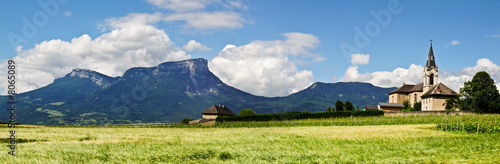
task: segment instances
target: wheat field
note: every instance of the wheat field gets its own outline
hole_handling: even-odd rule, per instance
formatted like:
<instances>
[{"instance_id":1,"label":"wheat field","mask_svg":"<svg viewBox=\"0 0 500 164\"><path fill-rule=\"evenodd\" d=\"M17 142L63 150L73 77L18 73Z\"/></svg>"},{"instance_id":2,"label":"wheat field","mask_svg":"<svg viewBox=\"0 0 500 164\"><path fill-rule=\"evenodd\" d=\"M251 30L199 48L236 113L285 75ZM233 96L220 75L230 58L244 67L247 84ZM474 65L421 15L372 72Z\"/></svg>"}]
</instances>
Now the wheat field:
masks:
<instances>
[{"instance_id":1,"label":"wheat field","mask_svg":"<svg viewBox=\"0 0 500 164\"><path fill-rule=\"evenodd\" d=\"M24 143L18 143L15 157L8 155L7 143L3 143L0 149L0 161L7 163L349 163L353 162L359 163L500 163L500 134L477 134L439 131L435 130L435 125L384 125L382 126L345 126L279 127L239 128L137 128L103 127L84 127L80 128L68 127L23 126L16 129L16 138ZM9 132L7 127L2 127L1 131Z\"/></svg>"}]
</instances>

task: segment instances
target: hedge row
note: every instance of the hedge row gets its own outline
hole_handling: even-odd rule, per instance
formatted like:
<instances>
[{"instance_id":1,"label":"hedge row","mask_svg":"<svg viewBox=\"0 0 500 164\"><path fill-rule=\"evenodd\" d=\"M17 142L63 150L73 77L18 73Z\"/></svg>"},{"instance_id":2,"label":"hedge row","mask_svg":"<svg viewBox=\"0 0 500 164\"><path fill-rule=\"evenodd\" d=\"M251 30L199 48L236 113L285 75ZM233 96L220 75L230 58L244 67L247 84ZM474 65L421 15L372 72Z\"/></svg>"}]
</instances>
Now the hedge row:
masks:
<instances>
[{"instance_id":1,"label":"hedge row","mask_svg":"<svg viewBox=\"0 0 500 164\"><path fill-rule=\"evenodd\" d=\"M258 121L287 120L310 119L328 118L343 117L348 117L352 116L356 117L361 116L383 116L385 112L378 110L371 110L369 111L346 111L328 112L324 112L310 113L306 111L304 112L297 112L299 111L280 113L262 114L251 116L220 116L216 118L216 122L222 122L253 121Z\"/></svg>"}]
</instances>

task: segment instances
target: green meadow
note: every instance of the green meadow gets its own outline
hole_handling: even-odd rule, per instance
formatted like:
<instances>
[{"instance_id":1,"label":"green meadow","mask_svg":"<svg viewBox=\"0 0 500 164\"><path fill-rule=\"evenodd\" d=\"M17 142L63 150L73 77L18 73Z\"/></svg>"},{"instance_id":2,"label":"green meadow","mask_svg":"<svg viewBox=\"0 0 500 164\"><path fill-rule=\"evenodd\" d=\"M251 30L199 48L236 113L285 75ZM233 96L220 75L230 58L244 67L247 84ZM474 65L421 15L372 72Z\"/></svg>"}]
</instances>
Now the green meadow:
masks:
<instances>
[{"instance_id":1,"label":"green meadow","mask_svg":"<svg viewBox=\"0 0 500 164\"><path fill-rule=\"evenodd\" d=\"M285 126L263 127L190 127L186 128L134 126L104 127L66 127L30 126L26 125L16 128L16 136L18 140L15 157L8 155L9 148L4 140L0 149L0 163L500 163L500 133L473 133L465 131L450 131L436 130L436 124L382 125L370 125L370 120L366 125L344 126ZM3 125L0 129L7 136L10 129ZM447 119L452 118L459 118L463 116L440 116ZM380 117L388 120L401 118ZM494 118L500 118L496 116L486 116ZM359 117L357 121L364 119Z\"/></svg>"}]
</instances>

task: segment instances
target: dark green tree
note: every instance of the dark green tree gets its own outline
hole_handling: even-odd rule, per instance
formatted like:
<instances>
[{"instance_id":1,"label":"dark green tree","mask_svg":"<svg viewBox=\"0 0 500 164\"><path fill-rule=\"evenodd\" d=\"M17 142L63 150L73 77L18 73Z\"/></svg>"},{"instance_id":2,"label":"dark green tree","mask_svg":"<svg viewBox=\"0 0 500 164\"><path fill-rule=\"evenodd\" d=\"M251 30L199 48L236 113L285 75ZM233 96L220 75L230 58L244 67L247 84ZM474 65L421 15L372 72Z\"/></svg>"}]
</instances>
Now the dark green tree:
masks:
<instances>
[{"instance_id":1,"label":"dark green tree","mask_svg":"<svg viewBox=\"0 0 500 164\"><path fill-rule=\"evenodd\" d=\"M454 110L458 104L458 100L455 98L449 98L451 99L447 99L443 104L445 107L445 108L447 111Z\"/></svg>"},{"instance_id":2,"label":"dark green tree","mask_svg":"<svg viewBox=\"0 0 500 164\"><path fill-rule=\"evenodd\" d=\"M359 111L360 111L359 106L360 105L357 105L356 110Z\"/></svg>"},{"instance_id":3,"label":"dark green tree","mask_svg":"<svg viewBox=\"0 0 500 164\"><path fill-rule=\"evenodd\" d=\"M421 107L422 103L420 102L416 102L415 104L414 102L413 108L417 111L421 111Z\"/></svg>"},{"instance_id":4,"label":"dark green tree","mask_svg":"<svg viewBox=\"0 0 500 164\"><path fill-rule=\"evenodd\" d=\"M354 109L353 105L350 101L346 101L344 105L345 110L350 111L354 111Z\"/></svg>"},{"instance_id":5,"label":"dark green tree","mask_svg":"<svg viewBox=\"0 0 500 164\"><path fill-rule=\"evenodd\" d=\"M251 116L256 115L256 112L252 110L254 109L248 108L244 108L246 109L242 109L238 114L238 116Z\"/></svg>"},{"instance_id":6,"label":"dark green tree","mask_svg":"<svg viewBox=\"0 0 500 164\"><path fill-rule=\"evenodd\" d=\"M409 101L408 100L404 100L403 103L404 106L403 109L404 110L408 109L410 106L409 105Z\"/></svg>"},{"instance_id":7,"label":"dark green tree","mask_svg":"<svg viewBox=\"0 0 500 164\"><path fill-rule=\"evenodd\" d=\"M328 112L332 112L331 106L328 106L326 111Z\"/></svg>"},{"instance_id":8,"label":"dark green tree","mask_svg":"<svg viewBox=\"0 0 500 164\"><path fill-rule=\"evenodd\" d=\"M472 111L479 113L500 113L500 95L495 84L493 80L488 73L484 71L481 71L476 73L472 80L464 83L464 87L460 88L460 92L462 99L460 104L461 110Z\"/></svg>"},{"instance_id":9,"label":"dark green tree","mask_svg":"<svg viewBox=\"0 0 500 164\"><path fill-rule=\"evenodd\" d=\"M343 111L344 109L344 103L342 102L343 101L337 100L335 104L335 108L336 110L334 111Z\"/></svg>"},{"instance_id":10,"label":"dark green tree","mask_svg":"<svg viewBox=\"0 0 500 164\"><path fill-rule=\"evenodd\" d=\"M182 119L180 123L183 124L189 124L189 121L195 120L191 118L184 118L183 121Z\"/></svg>"}]
</instances>

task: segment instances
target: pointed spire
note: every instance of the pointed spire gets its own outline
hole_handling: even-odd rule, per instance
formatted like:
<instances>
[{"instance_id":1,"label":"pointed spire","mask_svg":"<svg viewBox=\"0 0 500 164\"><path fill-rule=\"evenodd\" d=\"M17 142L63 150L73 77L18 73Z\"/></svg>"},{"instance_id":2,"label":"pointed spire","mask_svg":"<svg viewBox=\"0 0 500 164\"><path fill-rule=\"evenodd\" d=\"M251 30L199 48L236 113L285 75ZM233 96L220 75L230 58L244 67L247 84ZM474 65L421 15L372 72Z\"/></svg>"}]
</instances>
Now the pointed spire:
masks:
<instances>
[{"instance_id":1,"label":"pointed spire","mask_svg":"<svg viewBox=\"0 0 500 164\"><path fill-rule=\"evenodd\" d=\"M427 61L426 66L425 66L427 70L431 70L433 68L437 68L437 65L436 67L433 51L432 44L432 40L429 41L431 41L430 48Z\"/></svg>"}]
</instances>

